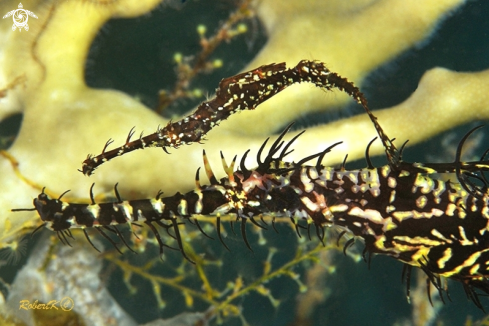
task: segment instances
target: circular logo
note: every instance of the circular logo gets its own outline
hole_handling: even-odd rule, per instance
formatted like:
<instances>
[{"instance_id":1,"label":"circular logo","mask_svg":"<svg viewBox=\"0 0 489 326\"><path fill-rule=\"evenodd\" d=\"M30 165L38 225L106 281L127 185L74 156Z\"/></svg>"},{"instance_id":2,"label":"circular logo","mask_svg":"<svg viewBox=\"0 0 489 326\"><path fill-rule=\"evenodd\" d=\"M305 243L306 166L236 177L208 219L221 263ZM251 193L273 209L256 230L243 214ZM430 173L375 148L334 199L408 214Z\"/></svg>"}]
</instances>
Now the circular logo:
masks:
<instances>
[{"instance_id":1,"label":"circular logo","mask_svg":"<svg viewBox=\"0 0 489 326\"><path fill-rule=\"evenodd\" d=\"M62 310L66 311L70 311L73 309L74 305L74 301L69 297L64 297L60 302L60 306Z\"/></svg>"},{"instance_id":2,"label":"circular logo","mask_svg":"<svg viewBox=\"0 0 489 326\"><path fill-rule=\"evenodd\" d=\"M28 16L24 9L17 9L14 14L13 16L13 20L15 25L20 28L24 27L27 23L28 19Z\"/></svg>"}]
</instances>

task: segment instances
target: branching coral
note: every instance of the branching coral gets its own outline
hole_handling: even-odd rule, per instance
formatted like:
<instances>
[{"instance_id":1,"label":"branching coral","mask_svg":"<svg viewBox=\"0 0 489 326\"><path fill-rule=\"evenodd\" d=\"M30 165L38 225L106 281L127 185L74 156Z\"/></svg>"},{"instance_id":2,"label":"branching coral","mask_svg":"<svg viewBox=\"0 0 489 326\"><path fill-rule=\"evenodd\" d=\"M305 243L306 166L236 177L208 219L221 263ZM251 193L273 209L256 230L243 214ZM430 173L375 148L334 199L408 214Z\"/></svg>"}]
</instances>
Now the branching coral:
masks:
<instances>
[{"instance_id":1,"label":"branching coral","mask_svg":"<svg viewBox=\"0 0 489 326\"><path fill-rule=\"evenodd\" d=\"M308 85L294 87L259 107L255 112L245 112L233 117L211 132L203 146L196 145L182 148L170 155L163 154L160 150L147 150L118 159L103 167L90 179L76 172L86 154L99 152L109 137L121 145L133 125L140 131L153 132L158 124L165 125L167 120L157 115L129 96L118 91L93 89L86 86L83 71L90 45L96 33L108 19L116 17L133 17L151 10L158 2L123 0L103 3L78 1L47 2L27 1L22 4L38 16L39 20L29 20L29 33L12 33L10 20L0 21L2 52L0 59L1 78L0 119L20 111L24 115L21 130L8 154L17 160L20 173L38 186L34 187L18 177L7 157L0 157L0 183L5 190L0 196L0 243L4 243L23 227L38 223L34 214L9 212L10 208L27 207L43 185L55 196L70 188L72 198L87 198L90 183L96 182L96 192L108 193L117 181L123 197L153 196L160 187L167 193L187 190L193 186L193 175L201 163L201 147L217 162L219 152L240 154L250 147L255 148L268 136L286 123L312 112L321 112L330 108L346 105L347 97L340 94L326 95ZM421 8L418 1L338 1L284 1L264 0L256 2L256 12L267 29L269 39L265 47L246 69L273 62L286 61L290 66L305 58L326 61L332 69L361 86L366 76L381 65L397 57L405 50L426 39L444 17L464 2L460 0L440 1L435 0L425 1ZM460 73L438 68L428 72L421 80L417 91L402 104L375 112L387 134L414 143L427 139L440 132L470 121L489 118L488 100L489 72ZM363 115L312 128L301 139L294 154L298 158L319 151L327 145L340 140L345 144L326 157L330 164L341 162L347 152L351 160L363 157L366 143L375 136L375 131L367 117ZM14 9L18 4L13 1L2 2L2 8ZM382 149L374 146L371 153L380 153Z\"/></svg>"}]
</instances>

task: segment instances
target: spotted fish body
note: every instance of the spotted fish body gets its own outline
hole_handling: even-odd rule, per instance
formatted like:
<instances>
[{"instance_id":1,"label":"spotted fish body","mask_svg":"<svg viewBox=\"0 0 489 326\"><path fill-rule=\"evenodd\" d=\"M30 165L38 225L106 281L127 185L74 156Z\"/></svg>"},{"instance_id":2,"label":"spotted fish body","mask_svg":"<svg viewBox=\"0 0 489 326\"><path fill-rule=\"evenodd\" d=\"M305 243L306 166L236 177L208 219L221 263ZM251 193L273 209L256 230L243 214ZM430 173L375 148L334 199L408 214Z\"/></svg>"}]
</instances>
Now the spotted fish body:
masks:
<instances>
[{"instance_id":1,"label":"spotted fish body","mask_svg":"<svg viewBox=\"0 0 489 326\"><path fill-rule=\"evenodd\" d=\"M156 132L147 136L131 141L134 132L134 128L130 131L125 144L117 148L107 151L105 150L114 141L110 138L103 148L102 153L96 156L88 155L87 159L83 161L81 171L86 175L91 175L98 166L110 160L135 150L151 147L172 148L176 148L196 142L202 141L208 132L235 113L246 110L253 110L259 105L288 87L295 84L304 82L311 83L325 90L340 89L360 103L370 115L366 100L358 88L346 79L331 71L322 62L306 60L301 60L295 67L289 68L283 63L264 65L255 69L230 77L221 80L217 89L215 97L199 105L196 111L180 120L174 122L170 122L163 128L158 127Z\"/></svg>"},{"instance_id":2,"label":"spotted fish body","mask_svg":"<svg viewBox=\"0 0 489 326\"><path fill-rule=\"evenodd\" d=\"M317 171L315 167L303 167L301 173L302 178L310 190L308 198L323 196L331 218L326 222L344 227L357 236L363 238L368 252L388 255L410 265L419 267L423 264L428 264L430 272L447 277L455 277L463 281L480 280L489 275L489 216L488 204L489 196L486 192L480 199L464 190L459 184L433 179L423 174L411 165L403 164L405 169L398 171L394 170L388 165L379 168L354 171L336 171L326 168ZM310 179L311 175L318 175Z\"/></svg>"},{"instance_id":3,"label":"spotted fish body","mask_svg":"<svg viewBox=\"0 0 489 326\"><path fill-rule=\"evenodd\" d=\"M217 181L204 154L204 164L211 185L201 185L197 174L197 188L184 194L178 193L172 196L128 201L121 201L116 191L119 202L95 204L71 204L55 199L50 199L43 193L33 202L42 219L50 229L59 233L69 229L106 226L142 222L150 226L159 242L161 251L165 245L153 224L174 229L181 250L184 255L178 224L196 215L214 216L218 219L222 216L232 214L242 223L242 234L247 245L244 223L264 214L272 214L277 218L286 217L298 220L306 220L309 226L313 224L319 230L326 226L338 226L363 239L368 253L385 254L412 266L423 268L429 275L442 276L460 281L472 295L473 287L488 291L486 278L489 274L489 207L489 194L487 190L481 194L468 192L461 184L431 178L429 173L435 171L427 166L402 162L395 168L389 165L380 167L355 170L327 167L320 164L320 160L331 148L303 160L319 159L316 165L283 161L290 143L275 157L282 145L281 141L285 131L273 145L264 161L258 156L259 167L249 170L244 166L244 155L239 168L233 172L234 162L229 166L223 161L223 166L228 176ZM465 169L489 169L488 162L464 163Z\"/></svg>"},{"instance_id":4,"label":"spotted fish body","mask_svg":"<svg viewBox=\"0 0 489 326\"><path fill-rule=\"evenodd\" d=\"M306 81L326 89L339 88L345 91L364 107L376 130L384 147L388 164L381 167L373 167L367 154L368 168L356 170L321 166L322 159L336 144L297 162L285 160L292 144L300 134L287 143L283 139L290 126L273 143L262 162L262 156L267 140L257 152L258 167L249 170L244 164L248 150L235 170L235 158L229 166L221 154L223 168L227 176L217 181L204 153L204 168L210 184L200 185L198 170L196 176L196 189L186 193L163 197L161 193L152 199L122 201L115 186L116 202L95 204L91 190L92 204L70 204L59 199L51 199L43 192L34 201L34 209L15 209L20 210L37 210L45 225L57 233L62 242L68 242L71 228L81 228L90 242L86 229L93 227L116 246L103 230L107 229L115 233L127 244L117 228L118 224L145 223L154 234L162 253L166 245L157 228L171 229L183 256L190 260L185 253L179 229L180 224L190 221L204 233L195 216L202 215L215 217L217 234L222 243L220 217L233 214L241 224L241 234L246 245L251 249L246 236L246 225L248 221L263 227L255 218L265 215L293 219L300 236L300 229L314 226L321 241L324 237L324 227L337 226L365 241L365 253L388 255L406 264L409 274L412 267L420 267L440 293L444 290L439 277L447 277L461 282L468 296L479 308L483 309L475 288L489 294L489 223L489 184L483 173L489 171L489 161L462 162L460 157L463 143L476 128L463 137L459 144L454 163L408 163L401 160L401 154L390 140L368 108L366 99L353 84L331 72L321 62L301 61L296 67L286 70L284 65L268 65L221 81L216 99L204 104L192 115L161 130L155 134L130 142L120 148L89 159L84 163L83 171L89 174L102 162L131 150L144 147L152 139L152 146L178 146L186 136L189 141L198 141L203 134L181 126L197 123L207 131L219 122L238 110L253 108L291 84ZM157 141L161 135L171 132L172 128L186 131L172 141ZM452 173L458 182L444 181L431 177L437 173ZM316 165L306 164L316 158Z\"/></svg>"},{"instance_id":5,"label":"spotted fish body","mask_svg":"<svg viewBox=\"0 0 489 326\"><path fill-rule=\"evenodd\" d=\"M487 287L485 279L489 274L489 191L484 192L481 197L466 191L460 184L431 178L426 173L427 169L420 164L401 163L395 170L389 164L382 167L353 170L336 169L323 166L302 166L284 174L255 175L254 179L261 180L260 186L265 185L266 191L250 196L263 198L261 207L255 204L254 208L264 213L278 213L271 208L277 202L288 203L282 212L291 217L307 219L311 218L316 226L328 226L333 225L342 227L364 240L367 252L387 255L412 266L427 268L429 272L449 278L453 278L469 285L484 283L484 291ZM250 193L260 188L256 186Z\"/></svg>"}]
</instances>

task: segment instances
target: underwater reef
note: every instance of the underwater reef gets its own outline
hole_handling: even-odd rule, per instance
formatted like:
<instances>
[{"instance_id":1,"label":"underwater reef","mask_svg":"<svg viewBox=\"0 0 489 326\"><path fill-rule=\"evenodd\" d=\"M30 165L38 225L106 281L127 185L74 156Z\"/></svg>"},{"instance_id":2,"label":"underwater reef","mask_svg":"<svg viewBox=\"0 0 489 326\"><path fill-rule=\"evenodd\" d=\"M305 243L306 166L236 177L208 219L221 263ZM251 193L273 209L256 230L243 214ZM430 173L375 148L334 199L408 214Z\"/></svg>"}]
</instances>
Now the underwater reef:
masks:
<instances>
[{"instance_id":1,"label":"underwater reef","mask_svg":"<svg viewBox=\"0 0 489 326\"><path fill-rule=\"evenodd\" d=\"M402 142L410 140L403 153L413 161L453 161L453 152L468 124L488 120L489 46L483 36L489 29L483 18L489 9L482 1L393 1L372 0L290 1L266 0L237 3L226 1L119 1L26 1L21 4L39 18L28 17L29 30L12 31L12 18L0 20L0 129L9 129L13 117L21 121L0 157L0 208L0 248L14 252L25 244L22 238L41 224L36 212L10 212L15 208L29 208L44 186L53 199L70 189L64 200L89 203L89 189L93 182L96 202L113 199L116 182L122 199L151 198L161 189L166 194L189 191L195 187L195 171L202 166L202 148L214 167L221 166L219 152L230 158L251 149L254 154L267 136L273 142L285 125L296 120L301 127L287 135L289 140L307 126L307 132L298 139L289 160L296 160L320 151L339 140L344 142L324 157L323 165L338 166L348 153L348 162L364 159L366 145L377 134L366 114L347 96L339 91L325 93L308 84L294 85L253 110L235 114L208 133L204 142L169 150L171 154L152 148L125 155L103 165L90 178L77 171L88 154L98 155L109 138L114 140L113 148L123 144L131 127L147 135L186 114L177 106L206 100L202 98L177 100L160 115L153 110L158 102L158 89L170 89L176 66L183 68L177 52L194 59L208 46L211 34L237 13L246 29L232 37L220 35L223 42L205 60L212 65L210 73L192 77L186 90L199 87L211 97L220 79L273 62L285 62L292 67L303 59L326 61L328 68L349 79L364 93L386 133ZM86 318L85 323L138 325L162 318L171 326L178 320L182 325L203 324L299 325L358 324L368 319L377 324L423 324L430 321L460 324L484 318L483 313L472 307L456 284L450 287L452 301L442 305L433 291L433 309L426 296L426 284L421 276L408 305L401 280L401 264L385 257L373 257L370 268L361 261L362 246L359 241L343 255L343 247L336 244L338 230L329 230L324 247L318 239L298 238L291 221L277 223L278 233L248 225L252 253L226 224L226 240L230 253L216 240L207 239L190 227L185 232L185 251L194 253L195 266L183 259L178 251L166 250L161 261L153 239L144 229L130 238L138 254L127 251L121 256L107 244L101 255L87 244L81 232L74 231L73 248L61 245L55 234L44 230L30 241L29 258L15 280L8 265L0 266L3 279L14 281L2 303L2 318L30 324L53 317L31 310L16 314L20 300L58 300L71 296L74 303L72 321ZM484 151L485 135L467 146L476 158ZM18 7L17 1L1 1L3 14ZM215 237L215 222L202 220L204 231ZM384 153L379 141L371 146L370 156ZM256 166L255 155L248 155L246 166ZM235 23L223 29L230 33L238 29ZM30 293L27 280L37 280ZM214 168L218 178L225 175L220 168ZM208 32L196 31L198 25L205 25ZM96 308L89 305L90 300L101 303ZM356 317L348 314L354 308ZM364 162L351 163L363 167Z\"/></svg>"}]
</instances>

